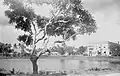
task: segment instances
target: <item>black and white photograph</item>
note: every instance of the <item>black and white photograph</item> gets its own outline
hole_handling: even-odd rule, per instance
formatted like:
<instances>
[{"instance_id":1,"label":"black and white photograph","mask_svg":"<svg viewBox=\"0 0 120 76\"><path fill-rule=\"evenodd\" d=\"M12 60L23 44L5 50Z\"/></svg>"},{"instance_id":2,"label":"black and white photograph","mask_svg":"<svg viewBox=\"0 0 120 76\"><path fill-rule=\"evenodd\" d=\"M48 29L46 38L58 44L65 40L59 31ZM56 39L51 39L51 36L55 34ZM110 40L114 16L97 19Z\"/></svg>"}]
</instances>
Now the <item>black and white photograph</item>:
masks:
<instances>
[{"instance_id":1,"label":"black and white photograph","mask_svg":"<svg viewBox=\"0 0 120 76\"><path fill-rule=\"evenodd\" d=\"M0 0L0 76L120 76L120 19L120 0Z\"/></svg>"}]
</instances>

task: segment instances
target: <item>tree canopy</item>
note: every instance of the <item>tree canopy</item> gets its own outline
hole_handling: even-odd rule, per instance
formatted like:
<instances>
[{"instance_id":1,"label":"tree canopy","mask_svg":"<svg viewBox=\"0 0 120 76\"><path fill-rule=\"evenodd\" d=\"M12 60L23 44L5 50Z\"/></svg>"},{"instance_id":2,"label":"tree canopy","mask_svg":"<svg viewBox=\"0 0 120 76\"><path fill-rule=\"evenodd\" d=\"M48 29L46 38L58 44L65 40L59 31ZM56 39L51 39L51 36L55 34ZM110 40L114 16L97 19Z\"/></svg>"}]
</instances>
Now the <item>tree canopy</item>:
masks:
<instances>
[{"instance_id":1,"label":"tree canopy","mask_svg":"<svg viewBox=\"0 0 120 76\"><path fill-rule=\"evenodd\" d=\"M9 18L9 22L10 24L14 24L16 29L19 29L25 32L25 34L19 36L18 39L18 40L23 42L24 43L20 46L24 49L25 52L30 54L30 59L33 65L33 72L34 74L38 73L37 59L43 54L47 51L47 45L49 41L50 37L55 36L62 36L63 40L64 41L57 41L59 42L63 42L64 44L62 45L66 47L64 42L71 39L71 37L74 41L76 39L76 35L81 34L81 35L86 34L90 34L95 32L97 28L96 25L96 23L93 17L82 5L82 4L81 0L4 0L4 4L8 6L9 8L5 11L5 15ZM37 5L38 7L44 3L52 6L53 8L50 13L51 13L51 16L49 17L42 16L35 13L35 11L32 7L33 4ZM37 43L42 40L43 40L44 48L38 52L36 54L37 49L36 48ZM30 46L28 45L32 45L32 49L24 48L26 47ZM40 33L43 33L43 35L40 35ZM38 10L42 11L41 9ZM63 50L62 53L64 53ZM59 48L62 49L64 48Z\"/></svg>"},{"instance_id":2,"label":"tree canopy","mask_svg":"<svg viewBox=\"0 0 120 76\"><path fill-rule=\"evenodd\" d=\"M35 46L40 40L44 40L44 41L48 40L50 36L62 36L63 38L63 40L68 40L71 38L75 39L75 36L78 34L86 34L84 33L90 34L95 32L97 28L96 25L96 23L93 17L82 5L82 4L81 0L50 0L46 1L40 0L4 0L4 4L10 7L9 8L9 9L5 11L5 15L10 19L9 21L10 25L11 23L14 24L16 29L20 29L24 31L25 31L25 33L24 35L20 35L18 38L19 41L23 41L27 46L30 45L34 45L34 49L35 47ZM42 4L40 2L52 5L53 9L51 12L52 16L50 17L46 17L39 15L37 15L32 7L31 7L33 3L38 5L38 6ZM41 34L41 38L38 38L38 36L42 31L44 35L42 36ZM75 28L76 27L79 29L75 30ZM40 11L42 11L41 9Z\"/></svg>"}]
</instances>

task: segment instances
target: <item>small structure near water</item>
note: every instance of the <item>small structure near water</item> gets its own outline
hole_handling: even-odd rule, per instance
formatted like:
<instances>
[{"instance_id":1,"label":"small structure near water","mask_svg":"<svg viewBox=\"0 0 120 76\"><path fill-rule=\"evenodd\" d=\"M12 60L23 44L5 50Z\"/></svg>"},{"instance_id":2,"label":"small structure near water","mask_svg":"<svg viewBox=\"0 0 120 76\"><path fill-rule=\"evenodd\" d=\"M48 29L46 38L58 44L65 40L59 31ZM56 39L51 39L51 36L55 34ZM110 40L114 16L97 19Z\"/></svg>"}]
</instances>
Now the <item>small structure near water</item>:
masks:
<instances>
[{"instance_id":1,"label":"small structure near water","mask_svg":"<svg viewBox=\"0 0 120 76\"><path fill-rule=\"evenodd\" d=\"M119 56L120 54L120 47L119 43L117 43L106 41L106 42L92 43L87 45L87 49L86 54L87 52L88 56Z\"/></svg>"}]
</instances>

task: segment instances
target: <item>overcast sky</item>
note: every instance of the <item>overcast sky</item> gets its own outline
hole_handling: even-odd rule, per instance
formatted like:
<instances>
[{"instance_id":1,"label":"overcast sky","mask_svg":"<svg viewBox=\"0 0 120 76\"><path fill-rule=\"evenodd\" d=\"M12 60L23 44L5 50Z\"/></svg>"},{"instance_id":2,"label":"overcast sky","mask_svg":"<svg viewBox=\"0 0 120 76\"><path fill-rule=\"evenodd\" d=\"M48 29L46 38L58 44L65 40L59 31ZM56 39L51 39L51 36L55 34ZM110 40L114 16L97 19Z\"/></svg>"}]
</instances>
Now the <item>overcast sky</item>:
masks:
<instances>
[{"instance_id":1,"label":"overcast sky","mask_svg":"<svg viewBox=\"0 0 120 76\"><path fill-rule=\"evenodd\" d=\"M69 44L72 45L78 46L82 44L86 44L92 42L109 41L120 41L120 33L119 35L120 31L120 0L83 0L83 4L86 9L88 9L89 12L94 16L97 23L98 28L99 27L96 33L91 35L92 36L78 36L77 40L75 41L70 41ZM2 6L2 3L0 3L0 42L10 43L14 43L18 42L17 39L16 39L19 34L21 34L21 32L16 30L15 30L13 25L8 24L8 20L6 16L5 18L4 11L6 7ZM48 15L49 10L48 9L46 5L44 6L43 6L39 8L36 9L41 9L42 11L37 10L37 12L38 12L43 15Z\"/></svg>"}]
</instances>

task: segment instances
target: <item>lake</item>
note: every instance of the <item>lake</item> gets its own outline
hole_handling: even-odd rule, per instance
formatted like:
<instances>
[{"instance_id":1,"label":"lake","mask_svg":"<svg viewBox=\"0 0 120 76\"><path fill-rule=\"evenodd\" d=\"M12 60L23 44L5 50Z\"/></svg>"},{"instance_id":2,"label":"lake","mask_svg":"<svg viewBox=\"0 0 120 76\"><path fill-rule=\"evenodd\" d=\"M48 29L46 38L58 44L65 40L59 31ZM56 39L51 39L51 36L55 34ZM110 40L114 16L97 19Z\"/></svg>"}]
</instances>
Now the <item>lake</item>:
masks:
<instances>
[{"instance_id":1,"label":"lake","mask_svg":"<svg viewBox=\"0 0 120 76\"><path fill-rule=\"evenodd\" d=\"M39 68L39 70L49 70L53 71L66 70L68 71L74 69L78 69L82 71L88 69L93 68L97 68L95 67L100 68L105 68L118 69L116 68L120 69L120 63L111 63L107 61L99 61L83 60L79 60L75 59L77 60L72 59L74 60L70 59L39 59L37 63ZM32 70L32 65L30 60L28 59L0 59L0 68L4 68L8 70L12 70L10 69L15 68L15 70L19 70L23 72L30 72L31 74Z\"/></svg>"}]
</instances>

